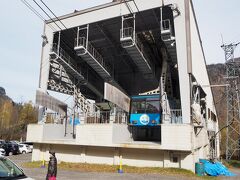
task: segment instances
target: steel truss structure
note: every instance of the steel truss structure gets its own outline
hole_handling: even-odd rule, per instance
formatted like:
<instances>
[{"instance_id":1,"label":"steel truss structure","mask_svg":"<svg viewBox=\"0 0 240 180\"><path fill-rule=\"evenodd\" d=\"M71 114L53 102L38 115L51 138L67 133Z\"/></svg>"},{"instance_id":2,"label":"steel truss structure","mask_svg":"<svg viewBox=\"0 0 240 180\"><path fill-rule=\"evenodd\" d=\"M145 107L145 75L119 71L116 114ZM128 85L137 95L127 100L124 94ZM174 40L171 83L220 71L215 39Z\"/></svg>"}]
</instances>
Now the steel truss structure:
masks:
<instances>
[{"instance_id":1,"label":"steel truss structure","mask_svg":"<svg viewBox=\"0 0 240 180\"><path fill-rule=\"evenodd\" d=\"M230 160L234 158L239 157L240 153L240 115L239 84L240 67L240 63L239 61L235 61L234 56L234 51L237 46L240 43L234 43L236 44L230 43L232 44L225 45L225 44L221 46L225 53L226 67L226 84L229 84L226 88L227 110L227 116L226 123L227 131L226 136L227 134L226 145L226 160Z\"/></svg>"}]
</instances>

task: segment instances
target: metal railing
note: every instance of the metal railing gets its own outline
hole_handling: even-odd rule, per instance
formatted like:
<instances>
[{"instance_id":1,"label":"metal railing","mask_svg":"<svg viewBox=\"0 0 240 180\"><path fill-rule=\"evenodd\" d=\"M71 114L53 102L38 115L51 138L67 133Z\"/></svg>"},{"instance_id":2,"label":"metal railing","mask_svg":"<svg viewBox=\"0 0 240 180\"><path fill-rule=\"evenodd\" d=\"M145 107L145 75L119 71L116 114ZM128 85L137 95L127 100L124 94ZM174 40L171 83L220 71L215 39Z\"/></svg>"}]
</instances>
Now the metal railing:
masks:
<instances>
[{"instance_id":1,"label":"metal railing","mask_svg":"<svg viewBox=\"0 0 240 180\"><path fill-rule=\"evenodd\" d=\"M75 38L74 47L77 47L82 46L86 48L86 37L78 37L80 38Z\"/></svg>"},{"instance_id":2,"label":"metal railing","mask_svg":"<svg viewBox=\"0 0 240 180\"><path fill-rule=\"evenodd\" d=\"M120 29L120 39L126 38L130 38L134 39L134 33L135 33L133 28L132 27L128 27L126 28Z\"/></svg>"},{"instance_id":3,"label":"metal railing","mask_svg":"<svg viewBox=\"0 0 240 180\"><path fill-rule=\"evenodd\" d=\"M171 114L171 123L174 124L182 124L183 123L182 118L182 110L180 109L172 109L170 110Z\"/></svg>"},{"instance_id":4,"label":"metal railing","mask_svg":"<svg viewBox=\"0 0 240 180\"><path fill-rule=\"evenodd\" d=\"M85 123L88 124L108 124L110 120L110 111L102 111L104 112L96 111L98 112L90 113L85 114Z\"/></svg>"},{"instance_id":5,"label":"metal railing","mask_svg":"<svg viewBox=\"0 0 240 180\"><path fill-rule=\"evenodd\" d=\"M165 20L162 20L161 23L161 31L167 31L167 30L171 31L171 24L169 19Z\"/></svg>"},{"instance_id":6,"label":"metal railing","mask_svg":"<svg viewBox=\"0 0 240 180\"><path fill-rule=\"evenodd\" d=\"M87 49L90 54L103 66L104 66L104 61L101 55L91 44L92 43L88 43L88 48Z\"/></svg>"},{"instance_id":7,"label":"metal railing","mask_svg":"<svg viewBox=\"0 0 240 180\"><path fill-rule=\"evenodd\" d=\"M111 67L107 66L101 54L94 48L90 42L87 42L86 37L80 37L77 39L76 37L75 42L75 47L80 47L80 46L84 47L86 51L89 51L87 52L95 58L93 59L96 59L98 63L102 66L110 73L111 73Z\"/></svg>"},{"instance_id":8,"label":"metal railing","mask_svg":"<svg viewBox=\"0 0 240 180\"><path fill-rule=\"evenodd\" d=\"M73 59L69 56L67 52L60 47L59 48L58 44L55 43L52 45L51 52L54 52L61 58L65 61L71 66L75 69L77 69L75 64L73 64Z\"/></svg>"},{"instance_id":9,"label":"metal railing","mask_svg":"<svg viewBox=\"0 0 240 180\"><path fill-rule=\"evenodd\" d=\"M97 111L93 113L89 113L85 114L85 121L83 121L87 124L109 124L111 121L111 115L112 117L111 111ZM122 114L122 113L117 112L112 120L114 121L111 123L120 124L127 124L127 116Z\"/></svg>"},{"instance_id":10,"label":"metal railing","mask_svg":"<svg viewBox=\"0 0 240 180\"><path fill-rule=\"evenodd\" d=\"M160 23L161 34L162 36L162 40L165 41L173 40L173 35L172 37L173 32L172 34L171 21L168 19L164 20L163 19Z\"/></svg>"},{"instance_id":11,"label":"metal railing","mask_svg":"<svg viewBox=\"0 0 240 180\"><path fill-rule=\"evenodd\" d=\"M130 46L135 44L138 48L140 52L145 59L147 59L145 55L144 48L144 47L141 41L137 35L135 33L133 28L131 27L127 27L129 28L124 28L120 30L120 37L123 41L124 43L124 38L131 38L132 40L131 45L128 43L126 43L126 47Z\"/></svg>"}]
</instances>

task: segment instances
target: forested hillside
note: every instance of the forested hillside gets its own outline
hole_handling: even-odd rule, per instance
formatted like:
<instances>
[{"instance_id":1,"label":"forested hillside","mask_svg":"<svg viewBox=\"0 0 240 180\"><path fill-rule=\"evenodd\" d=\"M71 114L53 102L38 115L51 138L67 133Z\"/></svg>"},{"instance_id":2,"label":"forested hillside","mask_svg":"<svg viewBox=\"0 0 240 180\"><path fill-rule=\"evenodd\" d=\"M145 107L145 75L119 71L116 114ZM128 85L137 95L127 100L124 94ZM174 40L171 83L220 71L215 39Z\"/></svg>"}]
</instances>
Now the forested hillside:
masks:
<instances>
[{"instance_id":1,"label":"forested hillside","mask_svg":"<svg viewBox=\"0 0 240 180\"><path fill-rule=\"evenodd\" d=\"M20 140L21 138L24 140L26 136L26 132L27 126L30 123L36 123L37 121L37 109L33 106L31 102L22 104L20 103L15 103L12 99L7 96L4 88L0 87L0 139L4 139L9 140L13 139Z\"/></svg>"},{"instance_id":2,"label":"forested hillside","mask_svg":"<svg viewBox=\"0 0 240 180\"><path fill-rule=\"evenodd\" d=\"M220 128L225 126L226 125L227 113L227 105L226 92L226 88L224 87L214 87L212 88L216 106L217 111L219 120ZM212 64L207 66L208 71L210 80L210 83L213 85L221 85L226 84L225 80L226 72L225 64ZM225 152L226 134L226 129L224 129L221 133L221 153L223 153ZM236 58L235 61L240 62L240 58Z\"/></svg>"}]
</instances>

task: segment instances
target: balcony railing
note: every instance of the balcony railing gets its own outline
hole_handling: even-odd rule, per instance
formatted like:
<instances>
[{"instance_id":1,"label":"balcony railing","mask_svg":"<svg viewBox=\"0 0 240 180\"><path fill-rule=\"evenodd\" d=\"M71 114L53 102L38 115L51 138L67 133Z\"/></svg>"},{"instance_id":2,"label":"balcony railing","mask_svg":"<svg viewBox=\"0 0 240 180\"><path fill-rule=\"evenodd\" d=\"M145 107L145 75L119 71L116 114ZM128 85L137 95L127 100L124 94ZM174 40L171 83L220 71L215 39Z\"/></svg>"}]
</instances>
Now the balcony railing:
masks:
<instances>
[{"instance_id":1,"label":"balcony railing","mask_svg":"<svg viewBox=\"0 0 240 180\"><path fill-rule=\"evenodd\" d=\"M120 29L120 39L123 40L125 38L130 38L134 39L134 29L132 27L128 27L126 28Z\"/></svg>"},{"instance_id":2,"label":"balcony railing","mask_svg":"<svg viewBox=\"0 0 240 180\"><path fill-rule=\"evenodd\" d=\"M110 73L111 73L111 67L106 64L101 54L94 48L90 42L87 43L86 37L80 37L77 39L76 37L75 42L75 48L80 47L85 49L85 54L87 50L89 54L95 58L93 59L96 59L98 63L102 66Z\"/></svg>"},{"instance_id":3,"label":"balcony railing","mask_svg":"<svg viewBox=\"0 0 240 180\"><path fill-rule=\"evenodd\" d=\"M183 123L182 116L182 110L180 109L172 109L170 110L171 114L171 123L174 124L182 124Z\"/></svg>"},{"instance_id":4,"label":"balcony railing","mask_svg":"<svg viewBox=\"0 0 240 180\"><path fill-rule=\"evenodd\" d=\"M121 113L118 113L118 111L115 115L111 115L111 112L109 111L95 111L97 112L93 112L91 113L85 114L85 123L88 124L109 124L111 119L114 121L113 122L113 123L120 124L126 124L127 122L127 116L125 116ZM114 116L113 119L110 117L113 116Z\"/></svg>"},{"instance_id":5,"label":"balcony railing","mask_svg":"<svg viewBox=\"0 0 240 180\"><path fill-rule=\"evenodd\" d=\"M75 64L73 64L73 59L69 56L67 52L60 47L57 47L59 46L55 43L52 45L51 52L54 52L61 58L71 66L76 69L77 69Z\"/></svg>"}]
</instances>

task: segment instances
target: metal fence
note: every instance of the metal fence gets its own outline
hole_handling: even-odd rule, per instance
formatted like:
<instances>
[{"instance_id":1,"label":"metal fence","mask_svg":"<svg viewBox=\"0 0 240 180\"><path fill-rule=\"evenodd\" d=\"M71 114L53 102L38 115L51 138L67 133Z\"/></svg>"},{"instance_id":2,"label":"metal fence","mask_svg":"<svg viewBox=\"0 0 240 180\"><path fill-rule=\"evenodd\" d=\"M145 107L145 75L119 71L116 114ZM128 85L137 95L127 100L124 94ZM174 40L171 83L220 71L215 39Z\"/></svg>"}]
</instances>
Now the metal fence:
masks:
<instances>
[{"instance_id":1,"label":"metal fence","mask_svg":"<svg viewBox=\"0 0 240 180\"><path fill-rule=\"evenodd\" d=\"M122 124L127 124L127 116L120 112L118 112L114 115L109 111L97 111L99 112L89 113L84 115L84 123L87 124L106 124L110 123L111 119L113 122L111 123Z\"/></svg>"},{"instance_id":2,"label":"metal fence","mask_svg":"<svg viewBox=\"0 0 240 180\"><path fill-rule=\"evenodd\" d=\"M80 37L77 39L76 37L75 42L75 47L80 47L80 46L86 49L85 50L86 52L87 50L89 54L101 65L110 73L111 73L111 67L106 64L102 56L90 42L87 42L86 37Z\"/></svg>"},{"instance_id":3,"label":"metal fence","mask_svg":"<svg viewBox=\"0 0 240 180\"><path fill-rule=\"evenodd\" d=\"M182 124L183 123L182 118L182 110L180 109L172 109L170 110L171 114L171 123L174 124Z\"/></svg>"},{"instance_id":4,"label":"metal fence","mask_svg":"<svg viewBox=\"0 0 240 180\"><path fill-rule=\"evenodd\" d=\"M132 38L133 40L134 36L134 32L135 33L133 28L132 27L128 27L126 28L120 29L120 37L121 39L126 38Z\"/></svg>"}]
</instances>

